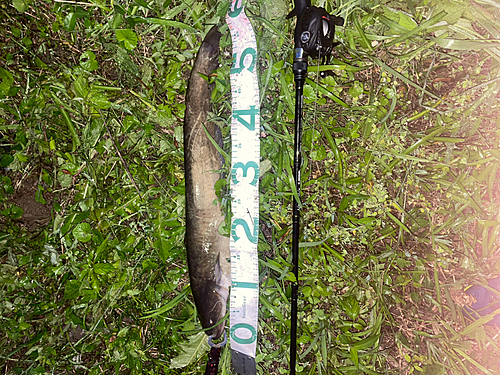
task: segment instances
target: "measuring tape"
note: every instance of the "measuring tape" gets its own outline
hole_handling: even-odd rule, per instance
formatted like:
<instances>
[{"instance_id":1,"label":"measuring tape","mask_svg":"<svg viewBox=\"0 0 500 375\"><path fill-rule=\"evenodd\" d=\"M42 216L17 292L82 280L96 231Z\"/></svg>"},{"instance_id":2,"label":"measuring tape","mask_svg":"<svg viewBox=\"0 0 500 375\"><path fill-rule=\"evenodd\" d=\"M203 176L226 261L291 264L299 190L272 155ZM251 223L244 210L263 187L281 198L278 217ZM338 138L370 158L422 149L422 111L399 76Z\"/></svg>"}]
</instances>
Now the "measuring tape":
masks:
<instances>
[{"instance_id":1,"label":"measuring tape","mask_svg":"<svg viewBox=\"0 0 500 375\"><path fill-rule=\"evenodd\" d=\"M231 33L233 50L233 63L230 72L232 99L232 112L231 129L232 151L231 168L232 220L230 241L231 261L230 334L232 363L234 370L240 374L256 374L256 365L255 361L257 337L259 289L258 254L257 249L259 221L259 202L260 118L259 90L257 76L257 46L253 28L244 11L243 0L232 0L226 19Z\"/></svg>"}]
</instances>

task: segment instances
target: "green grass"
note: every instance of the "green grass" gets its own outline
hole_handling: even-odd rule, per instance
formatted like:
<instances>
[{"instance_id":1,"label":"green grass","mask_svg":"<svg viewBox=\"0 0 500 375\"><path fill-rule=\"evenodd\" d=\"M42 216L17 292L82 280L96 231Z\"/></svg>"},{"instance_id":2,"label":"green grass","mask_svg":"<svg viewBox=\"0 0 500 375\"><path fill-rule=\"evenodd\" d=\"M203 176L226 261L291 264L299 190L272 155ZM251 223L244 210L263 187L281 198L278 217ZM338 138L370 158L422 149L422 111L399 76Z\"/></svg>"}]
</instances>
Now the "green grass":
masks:
<instances>
[{"instance_id":1,"label":"green grass","mask_svg":"<svg viewBox=\"0 0 500 375\"><path fill-rule=\"evenodd\" d=\"M0 4L0 164L2 171L0 191L0 357L4 373L25 374L59 373L192 374L204 372L205 348L186 276L182 126L187 78L201 40L212 24L223 25L228 3L192 1L93 3L15 0ZM338 47L330 64L335 76L320 80L316 63L312 61L305 91L303 153L298 370L300 374L497 374L500 363L498 330L485 324L491 315L472 323L463 317L464 288L500 273L498 253L500 224L499 193L500 131L497 106L500 28L493 3L417 2L323 2L315 2L346 17L345 27L337 28ZM259 256L262 284L257 358L259 373L288 374L294 88L291 64L293 23L284 19L291 5L257 0L248 4L247 12L255 28L259 49L262 126L261 156L271 168L261 177L261 222ZM229 85L230 41L226 30L213 99L213 118L222 128L229 148L230 89ZM230 374L228 350L222 356L222 372Z\"/></svg>"}]
</instances>

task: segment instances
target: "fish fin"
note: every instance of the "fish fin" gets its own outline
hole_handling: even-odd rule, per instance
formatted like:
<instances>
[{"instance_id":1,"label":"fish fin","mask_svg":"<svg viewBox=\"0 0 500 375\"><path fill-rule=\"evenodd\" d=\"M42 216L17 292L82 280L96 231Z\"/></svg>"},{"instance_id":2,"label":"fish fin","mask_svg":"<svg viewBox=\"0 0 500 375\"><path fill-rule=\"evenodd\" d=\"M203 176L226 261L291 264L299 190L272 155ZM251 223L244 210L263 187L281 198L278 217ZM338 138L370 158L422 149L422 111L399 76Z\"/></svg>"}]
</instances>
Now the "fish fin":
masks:
<instances>
[{"instance_id":1,"label":"fish fin","mask_svg":"<svg viewBox=\"0 0 500 375\"><path fill-rule=\"evenodd\" d=\"M227 275L225 275L220 264L220 253L219 253L216 261L214 270L215 276L216 290L218 294L222 297L226 299L229 293L230 279Z\"/></svg>"},{"instance_id":2,"label":"fish fin","mask_svg":"<svg viewBox=\"0 0 500 375\"><path fill-rule=\"evenodd\" d=\"M217 257L214 269L215 275L215 281L218 285L220 280L221 279L222 271L220 264L220 252L217 256Z\"/></svg>"}]
</instances>

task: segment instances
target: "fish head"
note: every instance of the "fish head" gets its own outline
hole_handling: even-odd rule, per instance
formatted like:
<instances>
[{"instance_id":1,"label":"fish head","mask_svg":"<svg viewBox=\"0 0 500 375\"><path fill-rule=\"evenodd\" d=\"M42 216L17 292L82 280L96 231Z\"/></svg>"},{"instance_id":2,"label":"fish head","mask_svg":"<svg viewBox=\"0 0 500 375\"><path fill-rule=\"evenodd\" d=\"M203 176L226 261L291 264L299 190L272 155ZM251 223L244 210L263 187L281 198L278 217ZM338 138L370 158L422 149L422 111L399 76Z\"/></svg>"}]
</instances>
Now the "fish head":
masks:
<instances>
[{"instance_id":1,"label":"fish head","mask_svg":"<svg viewBox=\"0 0 500 375\"><path fill-rule=\"evenodd\" d=\"M215 325L223 319L226 313L226 309L228 294L229 293L228 289L210 281L204 291L205 297L200 301L201 305L199 309L200 320L203 328L207 328L211 327L206 333L216 339L220 337L223 334L225 326L224 322L222 322L216 326Z\"/></svg>"},{"instance_id":2,"label":"fish head","mask_svg":"<svg viewBox=\"0 0 500 375\"><path fill-rule=\"evenodd\" d=\"M215 325L222 320L226 314L227 301L229 296L230 276L230 271L226 264L221 266L221 259L220 254L218 254L212 270L210 278L197 279L195 275L190 274L192 291L200 318L203 329L211 328L206 331L207 335L212 335L213 339L217 339L223 334L225 326L224 322ZM222 261L228 263L224 258Z\"/></svg>"}]
</instances>

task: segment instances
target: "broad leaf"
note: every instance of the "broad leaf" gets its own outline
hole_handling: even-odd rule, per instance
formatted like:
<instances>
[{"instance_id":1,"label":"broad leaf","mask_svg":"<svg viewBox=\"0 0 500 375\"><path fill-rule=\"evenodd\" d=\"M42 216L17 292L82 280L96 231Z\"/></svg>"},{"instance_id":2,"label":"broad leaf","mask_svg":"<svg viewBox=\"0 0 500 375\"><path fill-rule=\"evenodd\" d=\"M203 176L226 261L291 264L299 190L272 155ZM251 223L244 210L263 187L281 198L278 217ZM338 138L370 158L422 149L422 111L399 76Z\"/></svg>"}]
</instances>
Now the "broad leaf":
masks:
<instances>
[{"instance_id":1,"label":"broad leaf","mask_svg":"<svg viewBox=\"0 0 500 375\"><path fill-rule=\"evenodd\" d=\"M117 40L124 43L125 48L129 50L133 50L137 45L138 39L137 35L133 30L127 29L118 29L120 30L116 30L116 34Z\"/></svg>"},{"instance_id":2,"label":"broad leaf","mask_svg":"<svg viewBox=\"0 0 500 375\"><path fill-rule=\"evenodd\" d=\"M78 241L82 242L86 242L90 241L91 237L91 228L89 224L87 223L78 223L80 224L76 225L72 232L74 236Z\"/></svg>"},{"instance_id":3,"label":"broad leaf","mask_svg":"<svg viewBox=\"0 0 500 375\"><path fill-rule=\"evenodd\" d=\"M18 12L23 13L28 9L30 2L31 1L25 0L13 0L12 4Z\"/></svg>"},{"instance_id":4,"label":"broad leaf","mask_svg":"<svg viewBox=\"0 0 500 375\"><path fill-rule=\"evenodd\" d=\"M204 332L200 332L195 335L189 337L189 342L179 345L184 352L180 354L176 357L171 360L170 368L182 368L187 366L192 363L208 351L209 347L207 341L207 337Z\"/></svg>"},{"instance_id":5,"label":"broad leaf","mask_svg":"<svg viewBox=\"0 0 500 375\"><path fill-rule=\"evenodd\" d=\"M0 77L1 81L0 86L0 95L7 95L14 81L13 75L7 70L0 67Z\"/></svg>"},{"instance_id":6,"label":"broad leaf","mask_svg":"<svg viewBox=\"0 0 500 375\"><path fill-rule=\"evenodd\" d=\"M108 263L97 263L99 264L95 264L93 268L95 273L99 274L100 275L105 275L109 273L113 272L116 270L114 266Z\"/></svg>"}]
</instances>

